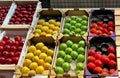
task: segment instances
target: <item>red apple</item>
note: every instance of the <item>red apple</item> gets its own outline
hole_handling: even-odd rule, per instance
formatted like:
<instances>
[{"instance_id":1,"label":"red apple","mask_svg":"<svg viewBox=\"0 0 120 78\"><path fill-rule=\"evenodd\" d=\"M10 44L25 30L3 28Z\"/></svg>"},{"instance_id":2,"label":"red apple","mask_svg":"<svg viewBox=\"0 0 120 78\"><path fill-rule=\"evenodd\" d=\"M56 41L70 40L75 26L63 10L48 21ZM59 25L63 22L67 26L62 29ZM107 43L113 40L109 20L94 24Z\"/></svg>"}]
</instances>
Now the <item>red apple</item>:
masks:
<instances>
[{"instance_id":1,"label":"red apple","mask_svg":"<svg viewBox=\"0 0 120 78\"><path fill-rule=\"evenodd\" d=\"M15 55L15 57L20 57L21 52L16 52Z\"/></svg>"},{"instance_id":2,"label":"red apple","mask_svg":"<svg viewBox=\"0 0 120 78\"><path fill-rule=\"evenodd\" d=\"M88 56L88 62L93 62L94 63L96 59L92 56Z\"/></svg>"},{"instance_id":3,"label":"red apple","mask_svg":"<svg viewBox=\"0 0 120 78\"><path fill-rule=\"evenodd\" d=\"M90 31L92 33L96 33L96 29L95 28L91 28Z\"/></svg>"},{"instance_id":4,"label":"red apple","mask_svg":"<svg viewBox=\"0 0 120 78\"><path fill-rule=\"evenodd\" d=\"M10 45L5 45L4 50L6 51L10 51Z\"/></svg>"},{"instance_id":5,"label":"red apple","mask_svg":"<svg viewBox=\"0 0 120 78\"><path fill-rule=\"evenodd\" d=\"M15 24L20 24L20 22L19 21L15 21Z\"/></svg>"},{"instance_id":6,"label":"red apple","mask_svg":"<svg viewBox=\"0 0 120 78\"><path fill-rule=\"evenodd\" d=\"M101 32L104 28L99 26L98 28L97 26L97 30L101 30Z\"/></svg>"},{"instance_id":7,"label":"red apple","mask_svg":"<svg viewBox=\"0 0 120 78\"><path fill-rule=\"evenodd\" d=\"M88 55L90 56L94 56L96 54L95 50L91 49L89 50L88 51Z\"/></svg>"},{"instance_id":8,"label":"red apple","mask_svg":"<svg viewBox=\"0 0 120 78\"><path fill-rule=\"evenodd\" d=\"M100 67L95 67L94 69L94 73L96 73L97 74L102 72L102 68Z\"/></svg>"},{"instance_id":9,"label":"red apple","mask_svg":"<svg viewBox=\"0 0 120 78\"><path fill-rule=\"evenodd\" d=\"M109 31L105 28L103 28L102 32L107 34L108 32Z\"/></svg>"},{"instance_id":10,"label":"red apple","mask_svg":"<svg viewBox=\"0 0 120 78\"><path fill-rule=\"evenodd\" d=\"M19 43L19 46L23 46L24 45L24 41L22 39Z\"/></svg>"},{"instance_id":11,"label":"red apple","mask_svg":"<svg viewBox=\"0 0 120 78\"><path fill-rule=\"evenodd\" d=\"M0 52L0 58L2 56L2 52Z\"/></svg>"},{"instance_id":12,"label":"red apple","mask_svg":"<svg viewBox=\"0 0 120 78\"><path fill-rule=\"evenodd\" d=\"M103 69L101 74L105 75L109 75L108 71L107 71Z\"/></svg>"},{"instance_id":13,"label":"red apple","mask_svg":"<svg viewBox=\"0 0 120 78\"><path fill-rule=\"evenodd\" d=\"M16 52L17 47L15 46L11 46L10 49L10 51Z\"/></svg>"},{"instance_id":14,"label":"red apple","mask_svg":"<svg viewBox=\"0 0 120 78\"><path fill-rule=\"evenodd\" d=\"M109 53L108 58L111 60L115 60L116 58L115 54L111 53Z\"/></svg>"},{"instance_id":15,"label":"red apple","mask_svg":"<svg viewBox=\"0 0 120 78\"><path fill-rule=\"evenodd\" d=\"M11 45L9 46L13 45L13 41L11 40L7 40L6 43L6 45Z\"/></svg>"},{"instance_id":16,"label":"red apple","mask_svg":"<svg viewBox=\"0 0 120 78\"><path fill-rule=\"evenodd\" d=\"M13 57L13 59L12 59L14 64L17 64L19 59L19 57Z\"/></svg>"},{"instance_id":17,"label":"red apple","mask_svg":"<svg viewBox=\"0 0 120 78\"><path fill-rule=\"evenodd\" d=\"M21 52L22 51L22 47L20 46L17 48L18 49L16 50Z\"/></svg>"},{"instance_id":18,"label":"red apple","mask_svg":"<svg viewBox=\"0 0 120 78\"><path fill-rule=\"evenodd\" d=\"M110 31L106 34L111 35L115 32L111 31Z\"/></svg>"},{"instance_id":19,"label":"red apple","mask_svg":"<svg viewBox=\"0 0 120 78\"><path fill-rule=\"evenodd\" d=\"M0 46L5 46L6 42L2 40L0 43Z\"/></svg>"},{"instance_id":20,"label":"red apple","mask_svg":"<svg viewBox=\"0 0 120 78\"><path fill-rule=\"evenodd\" d=\"M9 56L9 52L7 51L3 51L3 57L6 58Z\"/></svg>"},{"instance_id":21,"label":"red apple","mask_svg":"<svg viewBox=\"0 0 120 78\"><path fill-rule=\"evenodd\" d=\"M110 60L109 64L109 68L114 69L116 68L117 64L114 60Z\"/></svg>"},{"instance_id":22,"label":"red apple","mask_svg":"<svg viewBox=\"0 0 120 78\"><path fill-rule=\"evenodd\" d=\"M95 65L99 67L102 67L103 65L101 61L99 60L95 60Z\"/></svg>"},{"instance_id":23,"label":"red apple","mask_svg":"<svg viewBox=\"0 0 120 78\"><path fill-rule=\"evenodd\" d=\"M87 68L90 70L93 70L96 66L94 63L90 62L87 64Z\"/></svg>"},{"instance_id":24,"label":"red apple","mask_svg":"<svg viewBox=\"0 0 120 78\"><path fill-rule=\"evenodd\" d=\"M108 26L113 27L115 26L113 21L109 21L108 24Z\"/></svg>"},{"instance_id":25,"label":"red apple","mask_svg":"<svg viewBox=\"0 0 120 78\"><path fill-rule=\"evenodd\" d=\"M23 11L27 9L22 7L21 10L23 10Z\"/></svg>"},{"instance_id":26,"label":"red apple","mask_svg":"<svg viewBox=\"0 0 120 78\"><path fill-rule=\"evenodd\" d=\"M1 53L4 49L3 46L0 46L0 51Z\"/></svg>"},{"instance_id":27,"label":"red apple","mask_svg":"<svg viewBox=\"0 0 120 78\"><path fill-rule=\"evenodd\" d=\"M7 58L5 61L6 64L12 64L12 59L11 58Z\"/></svg>"},{"instance_id":28,"label":"red apple","mask_svg":"<svg viewBox=\"0 0 120 78\"><path fill-rule=\"evenodd\" d=\"M104 64L108 64L109 60L110 61L108 57L106 56L102 56L101 60L103 63Z\"/></svg>"},{"instance_id":29,"label":"red apple","mask_svg":"<svg viewBox=\"0 0 120 78\"><path fill-rule=\"evenodd\" d=\"M103 24L103 22L102 21L98 21L97 24L98 26L102 26Z\"/></svg>"},{"instance_id":30,"label":"red apple","mask_svg":"<svg viewBox=\"0 0 120 78\"><path fill-rule=\"evenodd\" d=\"M26 5L30 8L32 8L32 5L30 4Z\"/></svg>"},{"instance_id":31,"label":"red apple","mask_svg":"<svg viewBox=\"0 0 120 78\"><path fill-rule=\"evenodd\" d=\"M27 19L26 18L22 18L22 21L26 21Z\"/></svg>"},{"instance_id":32,"label":"red apple","mask_svg":"<svg viewBox=\"0 0 120 78\"><path fill-rule=\"evenodd\" d=\"M108 27L108 31L114 31L114 28L112 27Z\"/></svg>"},{"instance_id":33,"label":"red apple","mask_svg":"<svg viewBox=\"0 0 120 78\"><path fill-rule=\"evenodd\" d=\"M115 69L110 69L109 74L114 74L115 73Z\"/></svg>"},{"instance_id":34,"label":"red apple","mask_svg":"<svg viewBox=\"0 0 120 78\"><path fill-rule=\"evenodd\" d=\"M109 46L107 50L109 53L115 53L116 52L114 46Z\"/></svg>"},{"instance_id":35,"label":"red apple","mask_svg":"<svg viewBox=\"0 0 120 78\"><path fill-rule=\"evenodd\" d=\"M26 18L28 18L29 17L27 13L26 15L23 16Z\"/></svg>"},{"instance_id":36,"label":"red apple","mask_svg":"<svg viewBox=\"0 0 120 78\"><path fill-rule=\"evenodd\" d=\"M92 28L97 28L97 24L95 23L93 23L89 26Z\"/></svg>"},{"instance_id":37,"label":"red apple","mask_svg":"<svg viewBox=\"0 0 120 78\"><path fill-rule=\"evenodd\" d=\"M12 58L16 55L15 54L14 52L9 52L9 57Z\"/></svg>"},{"instance_id":38,"label":"red apple","mask_svg":"<svg viewBox=\"0 0 120 78\"><path fill-rule=\"evenodd\" d=\"M9 36L4 36L2 40L6 41L10 39Z\"/></svg>"},{"instance_id":39,"label":"red apple","mask_svg":"<svg viewBox=\"0 0 120 78\"><path fill-rule=\"evenodd\" d=\"M19 42L17 41L15 41L14 44L14 46L18 47L19 46Z\"/></svg>"},{"instance_id":40,"label":"red apple","mask_svg":"<svg viewBox=\"0 0 120 78\"><path fill-rule=\"evenodd\" d=\"M16 21L21 21L21 18L17 17L19 18L16 18Z\"/></svg>"},{"instance_id":41,"label":"red apple","mask_svg":"<svg viewBox=\"0 0 120 78\"><path fill-rule=\"evenodd\" d=\"M0 57L0 64L4 64L5 60L5 58L4 57Z\"/></svg>"},{"instance_id":42,"label":"red apple","mask_svg":"<svg viewBox=\"0 0 120 78\"><path fill-rule=\"evenodd\" d=\"M15 36L14 40L19 42L20 41L22 40L22 37L20 36Z\"/></svg>"},{"instance_id":43,"label":"red apple","mask_svg":"<svg viewBox=\"0 0 120 78\"><path fill-rule=\"evenodd\" d=\"M102 33L102 31L101 30L97 30L96 33L97 35L101 35Z\"/></svg>"},{"instance_id":44,"label":"red apple","mask_svg":"<svg viewBox=\"0 0 120 78\"><path fill-rule=\"evenodd\" d=\"M99 53L96 53L95 56L95 58L100 60L102 57L103 56Z\"/></svg>"}]
</instances>

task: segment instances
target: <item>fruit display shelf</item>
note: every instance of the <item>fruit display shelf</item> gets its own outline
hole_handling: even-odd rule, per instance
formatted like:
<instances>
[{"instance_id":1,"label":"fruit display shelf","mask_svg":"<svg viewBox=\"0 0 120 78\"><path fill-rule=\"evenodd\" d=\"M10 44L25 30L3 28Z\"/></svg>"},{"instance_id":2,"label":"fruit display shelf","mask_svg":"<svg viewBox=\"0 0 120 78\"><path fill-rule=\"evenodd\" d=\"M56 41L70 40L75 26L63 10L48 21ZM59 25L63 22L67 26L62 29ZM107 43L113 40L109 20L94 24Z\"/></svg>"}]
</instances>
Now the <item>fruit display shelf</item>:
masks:
<instances>
[{"instance_id":1,"label":"fruit display shelf","mask_svg":"<svg viewBox=\"0 0 120 78\"><path fill-rule=\"evenodd\" d=\"M4 28L2 25L0 28L1 32L0 30L1 34L0 32L0 70L14 70L15 72L16 68L22 60L22 59L19 58L23 57L24 51L24 47L25 49L24 45L25 45L28 32L28 29L30 28L27 28L23 29L25 28L18 29L11 27L12 28L7 27L9 28Z\"/></svg>"},{"instance_id":2,"label":"fruit display shelf","mask_svg":"<svg viewBox=\"0 0 120 78\"><path fill-rule=\"evenodd\" d=\"M86 10L83 10L75 9L73 10L65 10L64 14L63 23L61 31L61 34L62 32L64 36L86 36L87 38L88 32L87 34L88 30L89 29L87 29L89 25L88 26L89 22L89 19L88 21L89 16Z\"/></svg>"},{"instance_id":3,"label":"fruit display shelf","mask_svg":"<svg viewBox=\"0 0 120 78\"><path fill-rule=\"evenodd\" d=\"M86 54L89 54L85 57L87 57L86 60L87 58L86 64L86 68L85 72L86 78L97 77L108 77L106 76L110 77L115 76L113 77L118 77L117 60L117 52L115 43L115 39L116 41L115 37L89 37L88 40L89 44L88 49L88 53Z\"/></svg>"},{"instance_id":4,"label":"fruit display shelf","mask_svg":"<svg viewBox=\"0 0 120 78\"><path fill-rule=\"evenodd\" d=\"M0 25L2 25L5 19L10 8L12 3L12 1L4 1L0 1ZM4 3L6 2L7 4Z\"/></svg>"},{"instance_id":5,"label":"fruit display shelf","mask_svg":"<svg viewBox=\"0 0 120 78\"><path fill-rule=\"evenodd\" d=\"M115 36L116 35L115 28L115 21L114 10L112 9L98 9L100 10L96 9L98 10L92 9L90 12L90 20L89 18L90 22L90 27L89 28L90 32L89 30L89 36L102 36L100 35L109 36Z\"/></svg>"},{"instance_id":6,"label":"fruit display shelf","mask_svg":"<svg viewBox=\"0 0 120 78\"><path fill-rule=\"evenodd\" d=\"M49 38L49 39L53 37L56 39L57 35L58 36L60 28L61 30L62 20L62 14L60 10L48 9L44 9L39 12L38 13L38 17L37 15L38 20L36 21L36 25L33 31L33 34L35 38L40 37L40 38L45 37Z\"/></svg>"},{"instance_id":7,"label":"fruit display shelf","mask_svg":"<svg viewBox=\"0 0 120 78\"><path fill-rule=\"evenodd\" d=\"M73 78L78 78L76 77L83 78L84 76L84 69L85 65L86 49L86 40L81 37L67 37L63 36L59 41L58 43L56 55L54 62L53 69L51 71L50 76L54 78L62 78L66 77Z\"/></svg>"},{"instance_id":8,"label":"fruit display shelf","mask_svg":"<svg viewBox=\"0 0 120 78\"><path fill-rule=\"evenodd\" d=\"M37 40L30 38L27 45L26 46L25 52L26 52L23 58L24 59L21 64L19 69L20 71L19 75L20 74L22 78L26 78L40 76L49 76L50 70L52 68L54 61L54 59L56 51L56 44L54 39L50 41L48 40L46 41L45 39L43 43L41 40L37 39L39 40Z\"/></svg>"},{"instance_id":9,"label":"fruit display shelf","mask_svg":"<svg viewBox=\"0 0 120 78\"><path fill-rule=\"evenodd\" d=\"M37 12L41 9L41 6L39 1L14 1L12 6L12 10L11 11L10 10L8 14L9 18L6 18L6 19L3 25L30 25L34 26L34 22L35 18L33 17L35 17ZM39 6L39 10L38 8Z\"/></svg>"}]
</instances>

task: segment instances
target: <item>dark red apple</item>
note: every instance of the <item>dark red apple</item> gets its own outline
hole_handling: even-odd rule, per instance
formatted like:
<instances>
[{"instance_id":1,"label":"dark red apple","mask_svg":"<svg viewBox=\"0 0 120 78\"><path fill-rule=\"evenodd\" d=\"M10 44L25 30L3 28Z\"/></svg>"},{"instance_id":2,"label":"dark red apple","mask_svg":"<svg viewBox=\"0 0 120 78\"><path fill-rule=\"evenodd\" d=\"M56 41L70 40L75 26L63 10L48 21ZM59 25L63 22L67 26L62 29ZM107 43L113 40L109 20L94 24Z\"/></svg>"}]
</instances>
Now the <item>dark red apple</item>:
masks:
<instances>
[{"instance_id":1,"label":"dark red apple","mask_svg":"<svg viewBox=\"0 0 120 78\"><path fill-rule=\"evenodd\" d=\"M112 27L108 27L108 31L114 31L114 28Z\"/></svg>"},{"instance_id":2,"label":"dark red apple","mask_svg":"<svg viewBox=\"0 0 120 78\"><path fill-rule=\"evenodd\" d=\"M15 55L15 57L20 57L21 52L16 52Z\"/></svg>"},{"instance_id":3,"label":"dark red apple","mask_svg":"<svg viewBox=\"0 0 120 78\"><path fill-rule=\"evenodd\" d=\"M95 67L94 69L94 73L98 74L102 72L102 68L100 67Z\"/></svg>"},{"instance_id":4,"label":"dark red apple","mask_svg":"<svg viewBox=\"0 0 120 78\"><path fill-rule=\"evenodd\" d=\"M90 56L94 56L96 53L96 51L92 49L88 50L88 55Z\"/></svg>"},{"instance_id":5,"label":"dark red apple","mask_svg":"<svg viewBox=\"0 0 120 78\"><path fill-rule=\"evenodd\" d=\"M9 57L12 58L16 55L15 54L14 52L9 52Z\"/></svg>"},{"instance_id":6,"label":"dark red apple","mask_svg":"<svg viewBox=\"0 0 120 78\"><path fill-rule=\"evenodd\" d=\"M13 57L13 59L12 59L14 64L17 64L19 59L19 57Z\"/></svg>"},{"instance_id":7,"label":"dark red apple","mask_svg":"<svg viewBox=\"0 0 120 78\"><path fill-rule=\"evenodd\" d=\"M3 56L4 58L8 58L9 54L9 52L7 51L3 51Z\"/></svg>"},{"instance_id":8,"label":"dark red apple","mask_svg":"<svg viewBox=\"0 0 120 78\"><path fill-rule=\"evenodd\" d=\"M19 42L17 41L15 41L14 44L14 46L18 47L19 46Z\"/></svg>"},{"instance_id":9,"label":"dark red apple","mask_svg":"<svg viewBox=\"0 0 120 78\"><path fill-rule=\"evenodd\" d=\"M96 34L96 29L95 28L91 28L90 31L90 32L94 34L95 32Z\"/></svg>"},{"instance_id":10,"label":"dark red apple","mask_svg":"<svg viewBox=\"0 0 120 78\"><path fill-rule=\"evenodd\" d=\"M22 51L22 47L20 45L17 49L17 51Z\"/></svg>"},{"instance_id":11,"label":"dark red apple","mask_svg":"<svg viewBox=\"0 0 120 78\"><path fill-rule=\"evenodd\" d=\"M109 74L114 74L115 73L115 69L110 69Z\"/></svg>"},{"instance_id":12,"label":"dark red apple","mask_svg":"<svg viewBox=\"0 0 120 78\"><path fill-rule=\"evenodd\" d=\"M116 58L115 54L111 53L109 53L108 58L111 60L115 60Z\"/></svg>"},{"instance_id":13,"label":"dark red apple","mask_svg":"<svg viewBox=\"0 0 120 78\"><path fill-rule=\"evenodd\" d=\"M103 65L101 61L99 60L95 60L95 65L99 67L102 67Z\"/></svg>"},{"instance_id":14,"label":"dark red apple","mask_svg":"<svg viewBox=\"0 0 120 78\"><path fill-rule=\"evenodd\" d=\"M4 47L2 46L0 46L0 51L1 53L4 49Z\"/></svg>"},{"instance_id":15,"label":"dark red apple","mask_svg":"<svg viewBox=\"0 0 120 78\"><path fill-rule=\"evenodd\" d=\"M109 53L115 53L116 52L114 46L109 46L107 50Z\"/></svg>"},{"instance_id":16,"label":"dark red apple","mask_svg":"<svg viewBox=\"0 0 120 78\"><path fill-rule=\"evenodd\" d=\"M102 21L98 21L97 24L98 26L102 26L103 24L103 22Z\"/></svg>"},{"instance_id":17,"label":"dark red apple","mask_svg":"<svg viewBox=\"0 0 120 78\"><path fill-rule=\"evenodd\" d=\"M104 27L97 27L97 30L101 30L102 32L103 28Z\"/></svg>"},{"instance_id":18,"label":"dark red apple","mask_svg":"<svg viewBox=\"0 0 120 78\"><path fill-rule=\"evenodd\" d=\"M96 58L92 56L88 56L88 62L93 62L94 63L96 59L94 59Z\"/></svg>"},{"instance_id":19,"label":"dark red apple","mask_svg":"<svg viewBox=\"0 0 120 78\"><path fill-rule=\"evenodd\" d=\"M108 26L113 27L115 26L113 21L109 21L108 24Z\"/></svg>"},{"instance_id":20,"label":"dark red apple","mask_svg":"<svg viewBox=\"0 0 120 78\"><path fill-rule=\"evenodd\" d=\"M5 61L6 64L12 64L12 59L11 58L7 58Z\"/></svg>"},{"instance_id":21,"label":"dark red apple","mask_svg":"<svg viewBox=\"0 0 120 78\"><path fill-rule=\"evenodd\" d=\"M11 40L7 40L6 43L6 45L8 45L12 46L13 45L13 41Z\"/></svg>"},{"instance_id":22,"label":"dark red apple","mask_svg":"<svg viewBox=\"0 0 120 78\"><path fill-rule=\"evenodd\" d=\"M16 46L11 46L10 49L10 51L16 52L17 48Z\"/></svg>"},{"instance_id":23,"label":"dark red apple","mask_svg":"<svg viewBox=\"0 0 120 78\"><path fill-rule=\"evenodd\" d=\"M93 70L96 66L94 63L90 62L87 64L87 68L90 70Z\"/></svg>"},{"instance_id":24,"label":"dark red apple","mask_svg":"<svg viewBox=\"0 0 120 78\"><path fill-rule=\"evenodd\" d=\"M0 52L0 58L2 56L2 52Z\"/></svg>"},{"instance_id":25,"label":"dark red apple","mask_svg":"<svg viewBox=\"0 0 120 78\"><path fill-rule=\"evenodd\" d=\"M103 63L104 64L108 64L109 60L110 61L108 57L106 56L102 56L101 60Z\"/></svg>"},{"instance_id":26,"label":"dark red apple","mask_svg":"<svg viewBox=\"0 0 120 78\"><path fill-rule=\"evenodd\" d=\"M108 32L109 31L105 28L103 28L102 32L107 34Z\"/></svg>"},{"instance_id":27,"label":"dark red apple","mask_svg":"<svg viewBox=\"0 0 120 78\"><path fill-rule=\"evenodd\" d=\"M19 36L15 36L14 40L19 42L20 41L22 40L22 37L18 35Z\"/></svg>"},{"instance_id":28,"label":"dark red apple","mask_svg":"<svg viewBox=\"0 0 120 78\"><path fill-rule=\"evenodd\" d=\"M5 45L4 50L9 52L10 50L10 45Z\"/></svg>"},{"instance_id":29,"label":"dark red apple","mask_svg":"<svg viewBox=\"0 0 120 78\"><path fill-rule=\"evenodd\" d=\"M22 39L19 43L19 46L23 46L24 45L24 41Z\"/></svg>"},{"instance_id":30,"label":"dark red apple","mask_svg":"<svg viewBox=\"0 0 120 78\"><path fill-rule=\"evenodd\" d=\"M0 57L0 64L4 64L5 60L5 58L4 57Z\"/></svg>"},{"instance_id":31,"label":"dark red apple","mask_svg":"<svg viewBox=\"0 0 120 78\"><path fill-rule=\"evenodd\" d=\"M4 36L2 40L6 41L10 39L9 36Z\"/></svg>"},{"instance_id":32,"label":"dark red apple","mask_svg":"<svg viewBox=\"0 0 120 78\"><path fill-rule=\"evenodd\" d=\"M103 56L99 53L96 53L95 56L95 58L100 60L102 57Z\"/></svg>"},{"instance_id":33,"label":"dark red apple","mask_svg":"<svg viewBox=\"0 0 120 78\"><path fill-rule=\"evenodd\" d=\"M6 42L2 40L1 42L0 40L0 46L5 46Z\"/></svg>"},{"instance_id":34,"label":"dark red apple","mask_svg":"<svg viewBox=\"0 0 120 78\"><path fill-rule=\"evenodd\" d=\"M110 60L109 64L109 68L114 69L116 68L117 64L114 60Z\"/></svg>"},{"instance_id":35,"label":"dark red apple","mask_svg":"<svg viewBox=\"0 0 120 78\"><path fill-rule=\"evenodd\" d=\"M89 26L92 28L97 28L97 24L95 23L93 23Z\"/></svg>"}]
</instances>

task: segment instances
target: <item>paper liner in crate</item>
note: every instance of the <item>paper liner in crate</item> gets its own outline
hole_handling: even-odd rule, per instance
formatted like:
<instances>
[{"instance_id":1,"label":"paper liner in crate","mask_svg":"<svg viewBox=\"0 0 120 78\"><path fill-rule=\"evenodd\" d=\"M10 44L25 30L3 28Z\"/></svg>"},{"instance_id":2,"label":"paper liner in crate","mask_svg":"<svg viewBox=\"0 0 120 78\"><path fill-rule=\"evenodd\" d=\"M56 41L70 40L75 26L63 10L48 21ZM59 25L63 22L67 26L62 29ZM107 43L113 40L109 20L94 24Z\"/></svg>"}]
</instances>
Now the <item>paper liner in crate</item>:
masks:
<instances>
[{"instance_id":1,"label":"paper liner in crate","mask_svg":"<svg viewBox=\"0 0 120 78\"><path fill-rule=\"evenodd\" d=\"M110 46L114 46L115 51L114 56L115 54L115 56L116 58L116 55L117 55L116 51L117 53L115 41L116 40L115 37L88 37L88 42L87 53L86 57L92 56L90 57L94 56L95 58L95 62L96 60L96 59L101 61L102 65L100 68L102 68L102 71L105 71L109 74L103 74L102 72L95 74L95 70L93 69L90 70L88 67L90 67L87 65L92 62L92 64L96 64L91 61L90 63L90 59L88 63L88 60L86 60L86 61L85 76L89 78L96 77L113 77L114 75L114 77L118 76L118 71L117 66L118 68L117 63L117 58L114 59L116 60L113 60L116 62L115 67L116 68L112 68L116 71L114 73L110 74L109 72L111 68L108 63L112 61L110 61L105 63L104 61L103 63L103 56L108 58L108 60L112 60L107 56L109 55L107 50ZM91 56L89 52L88 54L88 49L89 51L92 50L93 52L93 49L96 53L92 55ZM98 58L97 58L96 54L100 54L102 56ZM85 58L87 59L89 58ZM96 66L95 67L96 69Z\"/></svg>"},{"instance_id":2,"label":"paper liner in crate","mask_svg":"<svg viewBox=\"0 0 120 78\"><path fill-rule=\"evenodd\" d=\"M21 23L23 22L20 23L19 24L21 25L28 25L35 26L35 20L36 20L35 16L37 16L37 12L40 11L41 7L41 2L34 0L36 1L14 1L12 7L10 12L9 10L8 17L9 18L6 18L3 24L4 25L9 25L11 18L13 17L13 16L16 12L17 7L19 7L19 5L24 6L27 4L30 4L31 6L31 4L36 6L35 10L34 8L35 11L33 15L32 17L31 15L31 21L28 20L28 15L25 17L24 15L26 14L22 14L22 17L21 15L20 17L21 14L15 16L17 17L14 18L20 18L21 17L21 21L23 17L24 18L28 21L26 22L31 22L31 24L27 23ZM11 23L10 25L14 25L18 25L18 24L19 23ZM24 9L26 8L21 7ZM24 22L26 21L22 21ZM20 9L21 9L21 8L20 7ZM27 10L27 12L28 12L28 11ZM16 19L16 21L17 21L17 20ZM20 21L20 20L19 19L19 21ZM14 22L14 21L13 20L13 22Z\"/></svg>"},{"instance_id":3,"label":"paper liner in crate","mask_svg":"<svg viewBox=\"0 0 120 78\"><path fill-rule=\"evenodd\" d=\"M113 9L109 9L102 8L98 9L91 9L90 12L90 17L89 20L90 20L89 24L90 22L89 27L89 36L93 36L91 37L96 36L115 36L116 35L115 30L115 26L116 26L115 22L116 22L114 14L114 10Z\"/></svg>"},{"instance_id":4,"label":"paper liner in crate","mask_svg":"<svg viewBox=\"0 0 120 78\"><path fill-rule=\"evenodd\" d=\"M18 56L18 61L17 60L16 65L13 61L11 64L0 64L0 70L16 70L17 66L19 61L23 60L19 58L22 57L23 52L25 43L26 42L26 38L28 33L28 29L25 29L21 30L23 29L17 30L15 28L11 28L11 30L8 26L8 29L3 27L3 26L0 27L1 31L0 36L0 42L2 40L4 36L9 36L10 38L10 40L14 41L14 37L19 35L20 36L22 37L22 40L24 40L23 45L22 43L21 49L20 56ZM8 53L10 54L11 49L9 49ZM13 43L11 43L12 45L10 47L13 45L14 47ZM5 57L8 58L8 57L11 58L9 56ZM18 49L19 45L18 47L15 48ZM15 52L16 54L17 49ZM8 50L6 49L5 49L6 51ZM10 45L9 43L8 45ZM13 57L15 57L14 55Z\"/></svg>"},{"instance_id":5,"label":"paper liner in crate","mask_svg":"<svg viewBox=\"0 0 120 78\"><path fill-rule=\"evenodd\" d=\"M53 68L50 73L50 77L53 78L51 77L56 78L62 78L66 77L69 78L67 77L72 78L80 78L84 77L84 73L85 63L86 59L85 58L84 62L80 62L84 64L83 70L81 70L78 74L78 75L74 72L78 69L76 69L77 60L72 60L71 64L70 62L71 67L69 71L67 72L62 73L64 74L58 74L55 72L56 62L56 61L58 57L58 52L61 50L59 48L61 43L64 43L68 41L69 40L73 41L73 43L78 44L80 40L84 40L85 42L85 47L84 45L85 50L84 54L85 52L84 57L86 57L86 40L82 37L68 37L62 36L61 39L60 38L57 44L58 45L57 48L57 53L56 54L54 63ZM76 52L77 52L77 51L76 50ZM79 56L79 53L78 54Z\"/></svg>"},{"instance_id":6,"label":"paper liner in crate","mask_svg":"<svg viewBox=\"0 0 120 78\"><path fill-rule=\"evenodd\" d=\"M55 36L56 38L59 34L60 29L62 25L62 14L60 10L48 9L43 9L39 12L38 13L37 20L36 24L37 23L33 30L32 30L34 35L36 36L34 37L42 37L40 38L45 37L49 38L53 36L54 36L54 37L56 40Z\"/></svg>"},{"instance_id":7,"label":"paper liner in crate","mask_svg":"<svg viewBox=\"0 0 120 78\"><path fill-rule=\"evenodd\" d=\"M54 58L56 54L56 44L54 39L53 39L49 41L47 37L47 39L44 38L44 40L40 39L35 40L37 39L33 39L34 37L30 35L29 36L26 47L24 50L24 56L22 57L21 58L25 59L23 60L22 61L19 66L19 71L21 71L20 73L22 78L36 77L39 76L37 77L44 76L49 76L49 74L54 62ZM23 68L24 66L24 61L26 58L25 56L26 56L28 52L28 48L33 45L35 46L37 43L42 43L47 47L49 48L47 49L50 49L54 52L52 56L52 62L50 64L52 65L48 68L49 69L44 70L44 72L37 74L39 73L34 73L32 74L28 73L26 74L22 73L22 66ZM45 53L40 50L41 51L40 55L42 53ZM41 66L37 63L39 62L35 62L39 65L37 66ZM37 55L35 55L39 57L40 60L41 58ZM39 50L38 48L35 50ZM43 68L45 69L45 67ZM48 56L48 55L47 54L47 56ZM31 60L32 60L32 59L31 58ZM45 60L44 59L44 61L45 61ZM33 60L33 62L34 62L34 61ZM30 70L31 70L31 69L30 68ZM35 71L36 71L36 70L35 69Z\"/></svg>"},{"instance_id":8,"label":"paper liner in crate","mask_svg":"<svg viewBox=\"0 0 120 78\"><path fill-rule=\"evenodd\" d=\"M88 33L89 19L88 21L89 16L86 10L81 10L77 9L71 10L67 9L69 10L65 10L64 15L63 21L63 25L61 29L61 31L64 35L65 36L80 36L87 37Z\"/></svg>"},{"instance_id":9,"label":"paper liner in crate","mask_svg":"<svg viewBox=\"0 0 120 78\"><path fill-rule=\"evenodd\" d=\"M7 17L8 17L8 12L11 10L12 6L11 8L12 4L12 0L7 0L5 1L0 1L0 5L1 7L0 12L1 10L0 16L1 14L0 19L0 25L2 25ZM6 5L6 3L7 3L7 4ZM3 8L4 8L4 9L3 10ZM4 16L4 17L3 18L3 16Z\"/></svg>"}]
</instances>

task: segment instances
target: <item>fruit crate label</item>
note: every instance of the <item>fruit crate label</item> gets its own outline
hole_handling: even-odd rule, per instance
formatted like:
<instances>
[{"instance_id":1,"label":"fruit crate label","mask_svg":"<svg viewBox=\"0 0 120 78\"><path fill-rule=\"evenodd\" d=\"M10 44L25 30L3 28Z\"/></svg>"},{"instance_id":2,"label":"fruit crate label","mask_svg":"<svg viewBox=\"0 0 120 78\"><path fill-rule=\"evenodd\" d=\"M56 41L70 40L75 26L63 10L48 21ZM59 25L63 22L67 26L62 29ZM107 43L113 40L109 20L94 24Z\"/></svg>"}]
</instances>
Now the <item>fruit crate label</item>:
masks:
<instances>
[{"instance_id":1,"label":"fruit crate label","mask_svg":"<svg viewBox=\"0 0 120 78\"><path fill-rule=\"evenodd\" d=\"M115 25L120 25L120 16L115 16Z\"/></svg>"}]
</instances>

